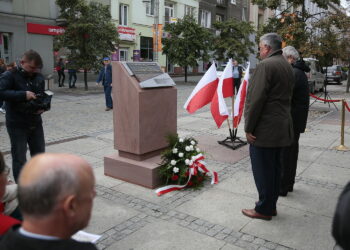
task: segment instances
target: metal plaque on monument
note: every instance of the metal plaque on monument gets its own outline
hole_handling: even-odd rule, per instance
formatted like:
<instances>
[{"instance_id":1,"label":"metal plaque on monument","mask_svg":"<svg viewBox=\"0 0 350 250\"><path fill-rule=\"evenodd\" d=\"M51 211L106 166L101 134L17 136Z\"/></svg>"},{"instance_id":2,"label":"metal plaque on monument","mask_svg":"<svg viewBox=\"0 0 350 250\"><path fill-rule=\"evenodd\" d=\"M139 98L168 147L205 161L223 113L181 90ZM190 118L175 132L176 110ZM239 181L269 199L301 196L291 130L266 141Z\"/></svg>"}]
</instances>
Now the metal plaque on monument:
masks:
<instances>
[{"instance_id":1,"label":"metal plaque on monument","mask_svg":"<svg viewBox=\"0 0 350 250\"><path fill-rule=\"evenodd\" d=\"M160 154L167 146L166 135L177 132L177 90L173 81L170 76L162 71L158 63L154 62L112 62L112 76L113 80L112 87L114 126L114 147L117 151L112 155L104 156L104 171L105 175L150 188L154 188L159 185L158 168L161 161Z\"/></svg>"}]
</instances>

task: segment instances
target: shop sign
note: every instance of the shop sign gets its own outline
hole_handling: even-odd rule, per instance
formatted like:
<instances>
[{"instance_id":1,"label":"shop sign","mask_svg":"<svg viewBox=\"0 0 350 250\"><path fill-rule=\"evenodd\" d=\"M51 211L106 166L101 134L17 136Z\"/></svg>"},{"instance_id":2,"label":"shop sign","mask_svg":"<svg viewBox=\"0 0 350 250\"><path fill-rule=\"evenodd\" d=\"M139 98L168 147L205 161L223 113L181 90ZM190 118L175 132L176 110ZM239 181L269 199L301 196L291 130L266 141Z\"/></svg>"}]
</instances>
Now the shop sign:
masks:
<instances>
[{"instance_id":1,"label":"shop sign","mask_svg":"<svg viewBox=\"0 0 350 250\"><path fill-rule=\"evenodd\" d=\"M135 29L130 27L120 26L118 26L118 31L120 40L135 41L136 37Z\"/></svg>"},{"instance_id":2,"label":"shop sign","mask_svg":"<svg viewBox=\"0 0 350 250\"><path fill-rule=\"evenodd\" d=\"M57 26L48 25L31 23L27 23L27 32L30 33L48 35L60 35L64 33L65 31L65 29L63 27Z\"/></svg>"}]
</instances>

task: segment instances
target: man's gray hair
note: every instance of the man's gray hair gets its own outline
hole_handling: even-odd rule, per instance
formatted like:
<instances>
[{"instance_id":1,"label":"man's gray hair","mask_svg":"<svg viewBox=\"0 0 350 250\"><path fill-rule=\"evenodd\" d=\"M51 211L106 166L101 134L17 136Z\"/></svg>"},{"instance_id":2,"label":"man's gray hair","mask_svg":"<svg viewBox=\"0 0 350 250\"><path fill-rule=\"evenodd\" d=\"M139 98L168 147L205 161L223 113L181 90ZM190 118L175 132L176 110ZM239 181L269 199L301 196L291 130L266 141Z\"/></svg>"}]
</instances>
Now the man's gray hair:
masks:
<instances>
[{"instance_id":1,"label":"man's gray hair","mask_svg":"<svg viewBox=\"0 0 350 250\"><path fill-rule=\"evenodd\" d=\"M286 47L282 49L284 57L286 58L291 57L295 59L296 60L298 60L300 56L299 55L298 51L292 46L286 46Z\"/></svg>"},{"instance_id":2,"label":"man's gray hair","mask_svg":"<svg viewBox=\"0 0 350 250\"><path fill-rule=\"evenodd\" d=\"M276 33L267 33L260 37L260 41L263 45L267 45L267 46L271 47L272 51L274 51L278 50L282 48L282 38Z\"/></svg>"},{"instance_id":3,"label":"man's gray hair","mask_svg":"<svg viewBox=\"0 0 350 250\"><path fill-rule=\"evenodd\" d=\"M67 195L78 194L80 183L80 178L78 177L77 170L67 165L57 167L53 167L43 172L43 174L32 183L28 185L18 185L18 199L21 212L25 215L40 217L50 214L55 207L58 201Z\"/></svg>"}]
</instances>

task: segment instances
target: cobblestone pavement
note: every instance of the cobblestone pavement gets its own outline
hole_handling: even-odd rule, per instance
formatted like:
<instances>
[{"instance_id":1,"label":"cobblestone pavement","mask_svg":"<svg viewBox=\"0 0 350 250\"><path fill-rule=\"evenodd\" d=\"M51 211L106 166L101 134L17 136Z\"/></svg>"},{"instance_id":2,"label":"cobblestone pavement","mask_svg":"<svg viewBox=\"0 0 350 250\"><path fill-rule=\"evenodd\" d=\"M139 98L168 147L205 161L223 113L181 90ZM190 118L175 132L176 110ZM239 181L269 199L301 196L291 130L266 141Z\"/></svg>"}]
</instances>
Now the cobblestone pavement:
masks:
<instances>
[{"instance_id":1,"label":"cobblestone pavement","mask_svg":"<svg viewBox=\"0 0 350 250\"><path fill-rule=\"evenodd\" d=\"M295 190L286 197L280 198L278 204L278 215L269 222L253 220L242 215L240 209L252 207L257 196L249 159L247 146L233 151L217 144L216 141L227 137L227 125L217 130L207 107L193 115L189 115L181 108L194 87L194 83L178 84L178 133L182 136L193 136L198 138L201 148L207 152L206 161L209 168L218 172L220 181L218 185L211 186L207 181L201 190L186 190L157 197L152 190L104 176L103 171L103 156L113 153L113 113L104 111L104 97L101 89L90 84L90 91L84 92L78 84L78 90L60 89L53 85L54 95L52 110L43 115L47 147L48 152L68 152L80 155L91 163L95 170L97 195L91 222L86 231L103 235L97 244L99 249L249 249L333 249L335 243L330 234L331 222L337 198L350 176L350 153L333 150L339 143L339 113L331 106L318 102L311 107L307 132L301 136L299 162ZM4 124L4 116L0 115L0 150L5 152L6 161L10 166L11 158L9 153L10 147ZM343 86L329 86L332 98L345 98L350 101L350 95L345 93ZM350 119L347 118L345 138L349 146L350 136ZM242 124L238 131L238 135L243 136ZM197 81L195 76L191 81Z\"/></svg>"}]
</instances>

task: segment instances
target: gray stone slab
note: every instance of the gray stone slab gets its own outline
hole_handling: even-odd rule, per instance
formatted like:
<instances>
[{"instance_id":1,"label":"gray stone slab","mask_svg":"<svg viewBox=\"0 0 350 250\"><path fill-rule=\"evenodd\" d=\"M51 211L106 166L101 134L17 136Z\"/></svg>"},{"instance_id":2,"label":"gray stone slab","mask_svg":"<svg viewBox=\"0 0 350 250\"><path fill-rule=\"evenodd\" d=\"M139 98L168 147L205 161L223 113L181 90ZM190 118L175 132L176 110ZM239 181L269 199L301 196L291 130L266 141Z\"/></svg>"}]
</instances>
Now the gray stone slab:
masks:
<instances>
[{"instance_id":1,"label":"gray stone slab","mask_svg":"<svg viewBox=\"0 0 350 250\"><path fill-rule=\"evenodd\" d=\"M125 182L113 187L114 190L143 199L148 201L151 202L159 204L159 203L164 202L164 200L176 195L177 192L172 192L168 193L165 195L161 196L157 196L157 195L154 190L137 185L131 183Z\"/></svg>"},{"instance_id":2,"label":"gray stone slab","mask_svg":"<svg viewBox=\"0 0 350 250\"><path fill-rule=\"evenodd\" d=\"M332 220L331 218L305 212L295 209L283 206L283 209L278 209L278 216L274 217L271 221L264 221L251 219L251 222L246 225L241 231L255 236L295 249L305 250L326 249L333 249L334 244L335 244L330 232L331 228Z\"/></svg>"},{"instance_id":3,"label":"gray stone slab","mask_svg":"<svg viewBox=\"0 0 350 250\"><path fill-rule=\"evenodd\" d=\"M348 152L332 150L333 151L326 151L321 154L317 159L315 162L321 164L325 165L342 167L350 169L350 153ZM350 146L350 142L349 140L349 144Z\"/></svg>"},{"instance_id":4,"label":"gray stone slab","mask_svg":"<svg viewBox=\"0 0 350 250\"><path fill-rule=\"evenodd\" d=\"M92 156L98 158L103 161L104 160L104 156L108 156L113 154L117 152L118 151L113 148L113 144L111 143L110 147L106 147L102 149L97 150L87 153L86 155Z\"/></svg>"},{"instance_id":5,"label":"gray stone slab","mask_svg":"<svg viewBox=\"0 0 350 250\"><path fill-rule=\"evenodd\" d=\"M311 166L312 162L302 161L304 160L298 160L297 166L296 175L297 176L301 175L305 170Z\"/></svg>"},{"instance_id":6,"label":"gray stone slab","mask_svg":"<svg viewBox=\"0 0 350 250\"><path fill-rule=\"evenodd\" d=\"M301 136L299 141L300 145L303 145L312 147L316 147L329 148L332 144L334 141L334 134L331 133L331 132L315 130L311 130L310 132L305 133Z\"/></svg>"},{"instance_id":7,"label":"gray stone slab","mask_svg":"<svg viewBox=\"0 0 350 250\"><path fill-rule=\"evenodd\" d=\"M101 185L108 188L113 187L122 183L124 183L124 181L107 176L104 175L104 167L100 167L96 168L93 168L96 182L96 184Z\"/></svg>"},{"instance_id":8,"label":"gray stone slab","mask_svg":"<svg viewBox=\"0 0 350 250\"><path fill-rule=\"evenodd\" d=\"M72 141L65 143L64 144L65 149L68 151L76 153L84 154L93 152L101 149L106 148L110 146L109 143L104 142L104 141L93 138L83 138L85 139L81 139Z\"/></svg>"},{"instance_id":9,"label":"gray stone slab","mask_svg":"<svg viewBox=\"0 0 350 250\"><path fill-rule=\"evenodd\" d=\"M299 147L299 152L298 159L304 161L308 162L312 162L319 158L320 156L324 151L324 149L322 148L317 148L305 147L304 148L301 143ZM303 145L308 146L307 144L308 143L304 144Z\"/></svg>"},{"instance_id":10,"label":"gray stone slab","mask_svg":"<svg viewBox=\"0 0 350 250\"><path fill-rule=\"evenodd\" d=\"M229 244L228 242L224 247L221 248L221 250L243 250L243 248Z\"/></svg>"},{"instance_id":11,"label":"gray stone slab","mask_svg":"<svg viewBox=\"0 0 350 250\"><path fill-rule=\"evenodd\" d=\"M242 195L248 196L252 198L257 199L257 191L252 172L241 171L237 171L232 177L226 179L215 186L215 188L236 194L244 194Z\"/></svg>"},{"instance_id":12,"label":"gray stone slab","mask_svg":"<svg viewBox=\"0 0 350 250\"><path fill-rule=\"evenodd\" d=\"M104 133L97 136L98 140L99 139L105 140L113 142L114 140L114 132L107 132L109 133Z\"/></svg>"},{"instance_id":13,"label":"gray stone slab","mask_svg":"<svg viewBox=\"0 0 350 250\"><path fill-rule=\"evenodd\" d=\"M109 250L123 249L144 250L162 250L166 249L187 250L199 249L204 250L219 250L225 243L216 239L190 230L168 222L157 222L148 225L131 234L107 248Z\"/></svg>"},{"instance_id":14,"label":"gray stone slab","mask_svg":"<svg viewBox=\"0 0 350 250\"><path fill-rule=\"evenodd\" d=\"M90 222L88 226L84 231L92 233L100 234L104 232L130 218L136 215L138 213L129 207L125 207L120 205L113 201L108 200L100 197L96 197L94 201L94 205Z\"/></svg>"},{"instance_id":15,"label":"gray stone slab","mask_svg":"<svg viewBox=\"0 0 350 250\"><path fill-rule=\"evenodd\" d=\"M309 168L302 173L301 177L305 177L308 178L336 184L343 185L345 186L346 184L349 180L350 173L350 169L346 168L339 167L326 165L323 164L313 163Z\"/></svg>"},{"instance_id":16,"label":"gray stone slab","mask_svg":"<svg viewBox=\"0 0 350 250\"><path fill-rule=\"evenodd\" d=\"M341 191L339 190L330 190L325 188L308 185L301 182L299 182L294 185L294 192L289 192L287 197L279 197L278 205L283 205L300 210L332 218L334 214L335 206Z\"/></svg>"},{"instance_id":17,"label":"gray stone slab","mask_svg":"<svg viewBox=\"0 0 350 250\"><path fill-rule=\"evenodd\" d=\"M217 224L228 227L234 230L239 231L250 219L242 215L241 210L244 208L252 208L254 204L255 199L236 194L222 190L213 188L201 194L189 201L178 207L177 210L191 215L197 217L204 219L212 223Z\"/></svg>"}]
</instances>

